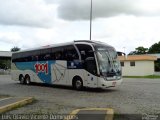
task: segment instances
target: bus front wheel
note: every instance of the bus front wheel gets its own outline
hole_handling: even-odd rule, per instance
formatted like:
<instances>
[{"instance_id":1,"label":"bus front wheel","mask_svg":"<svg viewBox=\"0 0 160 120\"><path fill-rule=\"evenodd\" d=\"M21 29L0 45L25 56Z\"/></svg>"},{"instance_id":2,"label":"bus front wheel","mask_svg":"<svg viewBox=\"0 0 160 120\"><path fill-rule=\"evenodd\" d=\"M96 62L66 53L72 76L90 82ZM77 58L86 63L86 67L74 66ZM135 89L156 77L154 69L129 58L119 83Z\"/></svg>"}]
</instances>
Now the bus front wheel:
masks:
<instances>
[{"instance_id":1,"label":"bus front wheel","mask_svg":"<svg viewBox=\"0 0 160 120\"><path fill-rule=\"evenodd\" d=\"M73 88L77 90L82 90L83 86L83 83L81 78L77 77L75 79L74 77L73 84Z\"/></svg>"}]
</instances>

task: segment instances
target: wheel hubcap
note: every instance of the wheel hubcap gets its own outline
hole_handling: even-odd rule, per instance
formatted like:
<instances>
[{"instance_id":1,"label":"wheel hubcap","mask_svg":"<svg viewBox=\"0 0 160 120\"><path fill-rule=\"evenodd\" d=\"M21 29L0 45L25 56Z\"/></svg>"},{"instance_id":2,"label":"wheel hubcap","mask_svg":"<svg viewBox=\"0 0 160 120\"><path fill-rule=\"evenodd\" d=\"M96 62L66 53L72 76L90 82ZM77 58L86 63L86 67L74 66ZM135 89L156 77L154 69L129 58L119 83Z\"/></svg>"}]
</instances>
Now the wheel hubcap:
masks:
<instances>
[{"instance_id":1,"label":"wheel hubcap","mask_svg":"<svg viewBox=\"0 0 160 120\"><path fill-rule=\"evenodd\" d=\"M24 78L22 77L21 76L20 83L24 83Z\"/></svg>"},{"instance_id":2,"label":"wheel hubcap","mask_svg":"<svg viewBox=\"0 0 160 120\"><path fill-rule=\"evenodd\" d=\"M76 88L80 88L82 85L81 81L77 80L79 81L76 81Z\"/></svg>"},{"instance_id":3,"label":"wheel hubcap","mask_svg":"<svg viewBox=\"0 0 160 120\"><path fill-rule=\"evenodd\" d=\"M26 79L26 84L29 84L30 82L29 78Z\"/></svg>"}]
</instances>

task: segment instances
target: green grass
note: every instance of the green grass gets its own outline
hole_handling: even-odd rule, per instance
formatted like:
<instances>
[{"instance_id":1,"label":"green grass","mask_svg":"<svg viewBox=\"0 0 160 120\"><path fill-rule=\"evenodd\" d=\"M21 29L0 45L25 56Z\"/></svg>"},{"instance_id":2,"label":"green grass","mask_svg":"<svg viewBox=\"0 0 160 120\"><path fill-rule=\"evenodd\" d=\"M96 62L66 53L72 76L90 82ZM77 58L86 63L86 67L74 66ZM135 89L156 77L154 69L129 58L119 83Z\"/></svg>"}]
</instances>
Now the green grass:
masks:
<instances>
[{"instance_id":1,"label":"green grass","mask_svg":"<svg viewBox=\"0 0 160 120\"><path fill-rule=\"evenodd\" d=\"M155 79L159 79L160 77L160 75L150 75L146 76L123 76L123 78L142 78Z\"/></svg>"}]
</instances>

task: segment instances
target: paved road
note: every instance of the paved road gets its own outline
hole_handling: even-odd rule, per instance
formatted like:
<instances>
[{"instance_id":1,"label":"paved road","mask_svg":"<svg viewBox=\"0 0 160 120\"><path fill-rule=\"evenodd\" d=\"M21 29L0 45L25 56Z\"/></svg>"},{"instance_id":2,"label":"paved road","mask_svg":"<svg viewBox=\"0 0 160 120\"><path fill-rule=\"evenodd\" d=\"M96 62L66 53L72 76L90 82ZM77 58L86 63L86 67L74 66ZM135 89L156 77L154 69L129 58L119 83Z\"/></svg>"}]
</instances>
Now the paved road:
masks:
<instances>
[{"instance_id":1,"label":"paved road","mask_svg":"<svg viewBox=\"0 0 160 120\"><path fill-rule=\"evenodd\" d=\"M66 114L75 109L81 108L92 107L102 107L102 108L106 107L113 108L116 114L142 114L146 113L151 115L160 114L160 79L124 79L123 83L120 87L116 88L109 88L105 90L89 89L88 89L84 91L76 91L69 87L61 87L51 86L39 85L39 84L27 86L26 85L22 85L15 81L12 81L10 76L0 76L0 94L5 94L13 96L23 97L28 96L33 96L38 100L35 103L19 109L11 111L10 113L22 113L20 114L27 113L33 113L40 114L51 113L55 114L58 113L62 113Z\"/></svg>"}]
</instances>

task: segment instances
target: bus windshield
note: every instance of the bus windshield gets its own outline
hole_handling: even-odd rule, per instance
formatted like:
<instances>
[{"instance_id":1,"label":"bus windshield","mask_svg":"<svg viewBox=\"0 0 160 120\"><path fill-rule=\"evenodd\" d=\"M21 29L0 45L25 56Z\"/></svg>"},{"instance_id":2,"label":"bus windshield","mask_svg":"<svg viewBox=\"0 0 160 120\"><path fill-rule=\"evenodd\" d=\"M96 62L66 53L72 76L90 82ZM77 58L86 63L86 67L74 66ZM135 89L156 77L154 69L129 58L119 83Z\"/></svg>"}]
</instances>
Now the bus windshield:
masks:
<instances>
[{"instance_id":1,"label":"bus windshield","mask_svg":"<svg viewBox=\"0 0 160 120\"><path fill-rule=\"evenodd\" d=\"M119 60L118 60L116 51L113 48L109 47L101 46L97 46L96 48L96 52L98 59L100 74L102 76L107 78L105 79L110 78L115 78L115 77L120 79L121 77L120 78L121 74L121 66Z\"/></svg>"}]
</instances>

